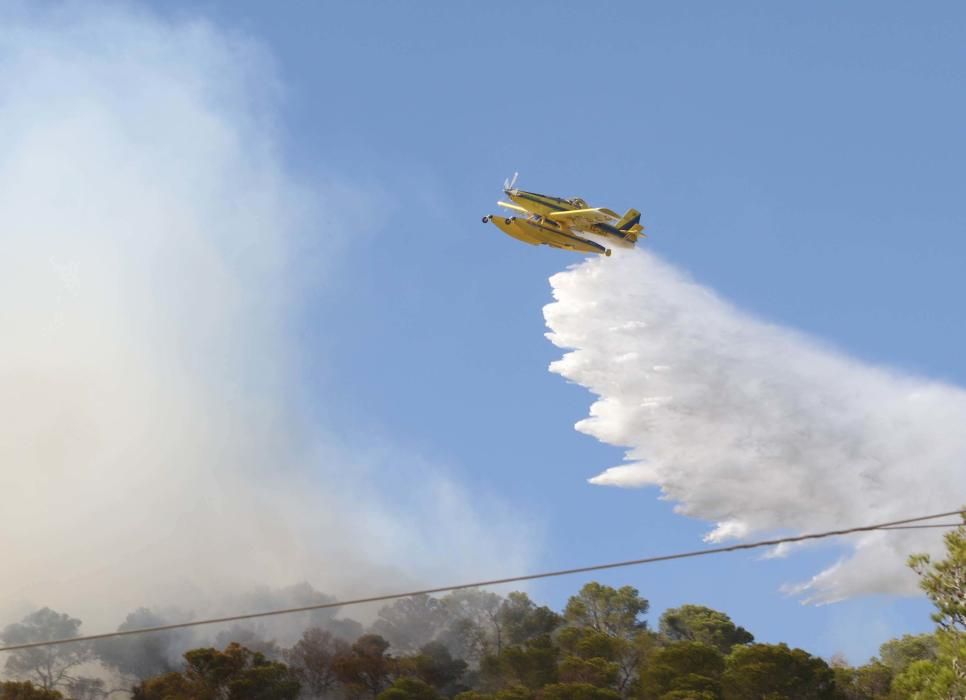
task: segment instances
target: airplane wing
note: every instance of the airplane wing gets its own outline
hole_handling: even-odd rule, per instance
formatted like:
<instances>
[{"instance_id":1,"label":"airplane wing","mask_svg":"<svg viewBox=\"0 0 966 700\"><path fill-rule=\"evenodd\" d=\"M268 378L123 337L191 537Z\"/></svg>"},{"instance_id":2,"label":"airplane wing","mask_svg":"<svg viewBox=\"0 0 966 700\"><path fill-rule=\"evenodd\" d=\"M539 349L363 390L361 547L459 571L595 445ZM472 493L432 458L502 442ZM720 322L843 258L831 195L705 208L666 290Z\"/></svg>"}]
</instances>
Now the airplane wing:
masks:
<instances>
[{"instance_id":1,"label":"airplane wing","mask_svg":"<svg viewBox=\"0 0 966 700\"><path fill-rule=\"evenodd\" d=\"M531 212L523 207L510 203L502 201L498 201L497 205L503 208L522 213L526 214L530 214Z\"/></svg>"},{"instance_id":2,"label":"airplane wing","mask_svg":"<svg viewBox=\"0 0 966 700\"><path fill-rule=\"evenodd\" d=\"M616 213L611 210L604 208L588 208L548 213L548 218L552 220L573 225L590 225L598 223L609 223L620 218Z\"/></svg>"}]
</instances>

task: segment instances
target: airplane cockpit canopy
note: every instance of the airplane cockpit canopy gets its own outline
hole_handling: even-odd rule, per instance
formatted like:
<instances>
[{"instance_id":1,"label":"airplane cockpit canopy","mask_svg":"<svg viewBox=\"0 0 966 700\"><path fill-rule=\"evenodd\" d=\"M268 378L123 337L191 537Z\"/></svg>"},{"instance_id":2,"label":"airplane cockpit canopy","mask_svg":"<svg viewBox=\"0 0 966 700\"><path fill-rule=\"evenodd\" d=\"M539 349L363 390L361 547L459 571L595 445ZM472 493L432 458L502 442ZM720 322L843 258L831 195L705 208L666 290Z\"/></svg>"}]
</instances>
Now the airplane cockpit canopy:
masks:
<instances>
[{"instance_id":1,"label":"airplane cockpit canopy","mask_svg":"<svg viewBox=\"0 0 966 700\"><path fill-rule=\"evenodd\" d=\"M574 197L567 200L570 204L576 207L581 208L587 208L587 202L579 197Z\"/></svg>"}]
</instances>

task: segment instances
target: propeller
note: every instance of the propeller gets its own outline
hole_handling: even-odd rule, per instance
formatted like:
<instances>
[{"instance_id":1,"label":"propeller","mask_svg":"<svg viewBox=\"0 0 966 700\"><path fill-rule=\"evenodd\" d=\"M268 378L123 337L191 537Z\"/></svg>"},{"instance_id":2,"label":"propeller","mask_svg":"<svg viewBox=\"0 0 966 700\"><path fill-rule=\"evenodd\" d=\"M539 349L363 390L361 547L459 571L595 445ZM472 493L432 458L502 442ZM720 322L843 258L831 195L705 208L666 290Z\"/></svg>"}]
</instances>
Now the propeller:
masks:
<instances>
[{"instance_id":1,"label":"propeller","mask_svg":"<svg viewBox=\"0 0 966 700\"><path fill-rule=\"evenodd\" d=\"M515 172L510 180L505 180L504 185L504 192L509 193L514 187L518 177L518 172Z\"/></svg>"}]
</instances>

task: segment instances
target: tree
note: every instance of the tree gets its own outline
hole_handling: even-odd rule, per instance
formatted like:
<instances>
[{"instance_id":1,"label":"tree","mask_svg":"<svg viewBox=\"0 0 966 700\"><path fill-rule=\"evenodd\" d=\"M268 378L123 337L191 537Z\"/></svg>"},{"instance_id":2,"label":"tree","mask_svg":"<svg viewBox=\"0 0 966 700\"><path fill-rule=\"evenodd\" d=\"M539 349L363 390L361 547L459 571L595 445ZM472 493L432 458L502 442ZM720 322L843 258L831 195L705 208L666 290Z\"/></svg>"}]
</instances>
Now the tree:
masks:
<instances>
[{"instance_id":1,"label":"tree","mask_svg":"<svg viewBox=\"0 0 966 700\"><path fill-rule=\"evenodd\" d=\"M69 671L92 658L90 647L84 642L32 648L11 652L4 667L11 676L35 680L44 690L51 690L72 680ZM81 621L45 607L28 615L19 623L8 625L0 635L5 645L12 645L76 637L80 634Z\"/></svg>"},{"instance_id":2,"label":"tree","mask_svg":"<svg viewBox=\"0 0 966 700\"><path fill-rule=\"evenodd\" d=\"M492 650L499 654L504 645L503 632L503 620L500 614L503 600L499 595L478 589L472 588L453 591L441 600L447 620L446 627L439 639L445 643L460 657L476 661Z\"/></svg>"},{"instance_id":3,"label":"tree","mask_svg":"<svg viewBox=\"0 0 966 700\"><path fill-rule=\"evenodd\" d=\"M720 692L720 681L725 665L724 658L718 649L699 642L685 641L678 641L661 648L652 655L646 669L642 671L639 681L639 688L641 696L646 699L665 699L673 692L685 693L679 697L693 697L689 693L700 695L707 694L717 698Z\"/></svg>"},{"instance_id":4,"label":"tree","mask_svg":"<svg viewBox=\"0 0 966 700\"><path fill-rule=\"evenodd\" d=\"M389 642L379 635L367 634L359 638L351 647L347 653L337 655L333 662L334 669L338 678L345 686L350 695L375 697L391 684L395 669L394 659L388 654Z\"/></svg>"},{"instance_id":5,"label":"tree","mask_svg":"<svg viewBox=\"0 0 966 700\"><path fill-rule=\"evenodd\" d=\"M745 700L749 698L787 698L791 700L834 700L839 697L836 687L834 673L826 662L800 649L790 649L786 644L750 644L736 647L726 659L722 683L723 699L728 700Z\"/></svg>"},{"instance_id":6,"label":"tree","mask_svg":"<svg viewBox=\"0 0 966 700\"><path fill-rule=\"evenodd\" d=\"M966 697L966 515L963 515L964 524L944 536L947 557L934 563L928 554L921 554L910 557L909 564L920 577L920 585L937 609L931 616L938 626L936 636L937 647L935 660L924 660L913 662L895 681L900 684L918 682L930 697L955 698Z\"/></svg>"},{"instance_id":7,"label":"tree","mask_svg":"<svg viewBox=\"0 0 966 700\"><path fill-rule=\"evenodd\" d=\"M525 592L512 592L503 600L498 612L498 617L502 626L504 643L512 645L524 644L531 639L545 635L549 635L563 623L563 617L545 606L537 606Z\"/></svg>"},{"instance_id":8,"label":"tree","mask_svg":"<svg viewBox=\"0 0 966 700\"><path fill-rule=\"evenodd\" d=\"M932 617L942 631L959 634L966 634L966 526L961 526L943 536L948 556L944 559L934 563L928 554L920 554L910 557L909 564L920 577L920 585L937 608Z\"/></svg>"},{"instance_id":9,"label":"tree","mask_svg":"<svg viewBox=\"0 0 966 700\"><path fill-rule=\"evenodd\" d=\"M559 683L543 686L536 695L537 700L619 700L621 696L614 690L587 683Z\"/></svg>"},{"instance_id":10,"label":"tree","mask_svg":"<svg viewBox=\"0 0 966 700\"><path fill-rule=\"evenodd\" d=\"M229 700L295 700L300 694L300 683L283 663L270 661L262 657L234 678L230 680L227 686ZM261 655L255 653L256 658Z\"/></svg>"},{"instance_id":11,"label":"tree","mask_svg":"<svg viewBox=\"0 0 966 700\"><path fill-rule=\"evenodd\" d=\"M431 685L419 679L410 677L405 677L396 680L390 687L380 693L377 697L378 700L439 700L441 696Z\"/></svg>"},{"instance_id":12,"label":"tree","mask_svg":"<svg viewBox=\"0 0 966 700\"><path fill-rule=\"evenodd\" d=\"M40 688L28 681L22 682L9 681L7 682L0 682L0 700L62 700L64 696L58 691Z\"/></svg>"},{"instance_id":13,"label":"tree","mask_svg":"<svg viewBox=\"0 0 966 700\"><path fill-rule=\"evenodd\" d=\"M337 686L338 678L335 667L336 658L349 652L349 644L327 631L317 627L313 627L304 631L301 639L290 649L284 652L284 658L305 689L316 696L327 695Z\"/></svg>"},{"instance_id":14,"label":"tree","mask_svg":"<svg viewBox=\"0 0 966 700\"><path fill-rule=\"evenodd\" d=\"M532 639L526 646L505 646L500 653L485 656L480 662L480 677L483 690L500 691L516 687L536 690L546 685L557 682L557 663L559 651L548 636Z\"/></svg>"},{"instance_id":15,"label":"tree","mask_svg":"<svg viewBox=\"0 0 966 700\"><path fill-rule=\"evenodd\" d=\"M875 659L862 666L853 668L842 659L833 658L830 663L835 679L836 687L845 700L883 700L889 696L893 674L892 669Z\"/></svg>"},{"instance_id":16,"label":"tree","mask_svg":"<svg viewBox=\"0 0 966 700\"><path fill-rule=\"evenodd\" d=\"M562 630L556 639L564 655L558 669L561 682L588 684L600 687L621 686L621 663L622 655L628 643L624 640L609 636L592 628L582 628L570 627Z\"/></svg>"},{"instance_id":17,"label":"tree","mask_svg":"<svg viewBox=\"0 0 966 700\"><path fill-rule=\"evenodd\" d=\"M907 635L898 638L890 640L881 645L879 651L879 658L882 664L889 668L895 674L901 674L913 661L926 660L935 660L937 656L938 642L934 634Z\"/></svg>"},{"instance_id":18,"label":"tree","mask_svg":"<svg viewBox=\"0 0 966 700\"><path fill-rule=\"evenodd\" d=\"M499 641L491 641L486 626L475 620L468 618L460 618L451 621L447 627L438 635L437 640L444 644L458 656L477 662L485 655L492 652L497 653L497 649L503 647Z\"/></svg>"},{"instance_id":19,"label":"tree","mask_svg":"<svg viewBox=\"0 0 966 700\"><path fill-rule=\"evenodd\" d=\"M145 679L132 688L132 700L217 700L212 690L202 688L188 680L182 673L176 672L169 673Z\"/></svg>"},{"instance_id":20,"label":"tree","mask_svg":"<svg viewBox=\"0 0 966 700\"><path fill-rule=\"evenodd\" d=\"M636 588L628 586L617 589L591 581L582 587L579 593L569 599L564 612L564 618L569 625L579 627L590 628L608 635L629 640L639 631L646 629L646 622L640 618L649 610L649 602L640 596Z\"/></svg>"},{"instance_id":21,"label":"tree","mask_svg":"<svg viewBox=\"0 0 966 700\"><path fill-rule=\"evenodd\" d=\"M448 648L440 642L431 642L420 649L418 654L398 659L398 672L403 675L415 677L427 684L437 691L449 696L459 689L457 684L466 671L468 666L467 662L461 659L454 659Z\"/></svg>"},{"instance_id":22,"label":"tree","mask_svg":"<svg viewBox=\"0 0 966 700\"><path fill-rule=\"evenodd\" d=\"M618 664L599 657L587 659L574 656L568 656L561 661L558 668L558 675L562 683L589 685L601 688L608 688L618 683L620 668Z\"/></svg>"},{"instance_id":23,"label":"tree","mask_svg":"<svg viewBox=\"0 0 966 700\"><path fill-rule=\"evenodd\" d=\"M582 587L578 594L569 599L564 611L564 619L568 628L591 632L608 637L614 642L609 659L619 665L619 673L615 685L616 690L622 693L629 687L637 673L642 662L652 645L652 639L647 629L647 624L643 617L649 609L649 602L640 596L636 588L627 585L618 589L595 582L590 582Z\"/></svg>"},{"instance_id":24,"label":"tree","mask_svg":"<svg viewBox=\"0 0 966 700\"><path fill-rule=\"evenodd\" d=\"M888 696L892 684L893 672L888 666L874 660L869 663L856 668L852 687L853 697L865 700L877 700ZM848 696L849 689L840 687L839 690Z\"/></svg>"},{"instance_id":25,"label":"tree","mask_svg":"<svg viewBox=\"0 0 966 700\"><path fill-rule=\"evenodd\" d=\"M469 691L458 694L453 700L534 700L535 696L535 692L522 686L517 685L505 688L493 693L483 693L476 691Z\"/></svg>"},{"instance_id":26,"label":"tree","mask_svg":"<svg viewBox=\"0 0 966 700\"><path fill-rule=\"evenodd\" d=\"M735 645L754 642L754 636L742 627L737 627L728 615L704 606L696 605L685 605L678 608L668 609L660 618L659 627L660 633L671 641L695 641L714 647L725 655L729 654Z\"/></svg>"},{"instance_id":27,"label":"tree","mask_svg":"<svg viewBox=\"0 0 966 700\"><path fill-rule=\"evenodd\" d=\"M446 626L448 620L445 606L439 599L426 595L417 595L398 599L391 604L381 608L378 613L378 618L371 627L372 633L383 638L395 649L402 653L414 652L424 645L434 640L442 629Z\"/></svg>"},{"instance_id":28,"label":"tree","mask_svg":"<svg viewBox=\"0 0 966 700\"><path fill-rule=\"evenodd\" d=\"M952 694L950 690L955 680L950 668L943 668L937 661L922 660L911 663L904 672L894 679L891 687L892 697L896 698L922 700L928 699L957 700L963 696Z\"/></svg>"},{"instance_id":29,"label":"tree","mask_svg":"<svg viewBox=\"0 0 966 700\"><path fill-rule=\"evenodd\" d=\"M186 669L181 673L173 672L145 680L133 689L133 698L141 700L296 700L300 691L300 685L298 680L283 663L269 660L261 653L252 651L236 643L231 643L222 651L212 648L200 648L185 652Z\"/></svg>"},{"instance_id":30,"label":"tree","mask_svg":"<svg viewBox=\"0 0 966 700\"><path fill-rule=\"evenodd\" d=\"M566 654L585 659L598 657L613 661L619 657L623 640L608 635L591 628L567 627L560 631L556 638L559 645Z\"/></svg>"},{"instance_id":31,"label":"tree","mask_svg":"<svg viewBox=\"0 0 966 700\"><path fill-rule=\"evenodd\" d=\"M220 631L214 638L216 648L226 647L232 643L237 644L251 651L260 653L268 659L279 660L283 654L276 640L267 638L261 625L253 626L236 624L225 630Z\"/></svg>"}]
</instances>

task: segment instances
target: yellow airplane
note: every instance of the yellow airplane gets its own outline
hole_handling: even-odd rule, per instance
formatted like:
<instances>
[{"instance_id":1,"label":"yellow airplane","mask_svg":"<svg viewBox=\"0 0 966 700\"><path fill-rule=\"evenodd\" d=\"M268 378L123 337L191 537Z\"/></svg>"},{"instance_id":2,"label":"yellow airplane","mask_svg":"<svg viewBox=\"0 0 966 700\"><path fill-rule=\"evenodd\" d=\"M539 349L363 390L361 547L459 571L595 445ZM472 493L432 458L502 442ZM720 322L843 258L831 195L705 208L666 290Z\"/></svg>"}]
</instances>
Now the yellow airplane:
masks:
<instances>
[{"instance_id":1,"label":"yellow airplane","mask_svg":"<svg viewBox=\"0 0 966 700\"><path fill-rule=\"evenodd\" d=\"M492 223L505 233L517 239L532 245L544 244L556 248L607 255L611 255L611 249L592 239L597 238L605 243L628 248L634 247L644 228L640 223L640 212L630 208L622 217L610 209L589 207L585 200L577 198L564 199L521 190L514 188L518 173L504 183L504 192L514 203L499 201L497 205L525 216L486 215L481 221Z\"/></svg>"}]
</instances>

